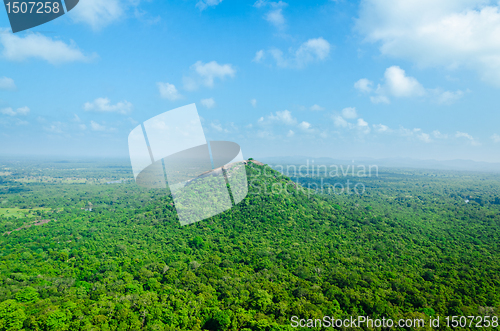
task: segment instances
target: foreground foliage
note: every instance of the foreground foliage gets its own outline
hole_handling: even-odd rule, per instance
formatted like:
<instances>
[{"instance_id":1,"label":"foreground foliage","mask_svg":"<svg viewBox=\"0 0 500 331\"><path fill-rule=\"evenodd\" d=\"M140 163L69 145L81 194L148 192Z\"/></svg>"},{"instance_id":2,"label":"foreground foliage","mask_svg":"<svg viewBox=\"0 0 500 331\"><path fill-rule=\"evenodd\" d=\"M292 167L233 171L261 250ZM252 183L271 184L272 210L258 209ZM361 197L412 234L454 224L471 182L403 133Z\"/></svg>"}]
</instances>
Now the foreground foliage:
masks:
<instances>
[{"instance_id":1,"label":"foreground foliage","mask_svg":"<svg viewBox=\"0 0 500 331\"><path fill-rule=\"evenodd\" d=\"M342 317L357 315L398 318L425 318L431 315L498 315L500 307L500 195L498 178L492 175L408 172L400 171L387 172L366 181L366 191L363 195L329 194L307 190L274 170L250 162L247 168L250 184L250 194L233 209L207 220L185 227L180 227L171 198L163 192L142 190L129 181L107 185L106 180L131 179L126 166L104 167L75 172L76 165L46 170L43 174L49 180L36 179L37 165L17 167L9 165L10 176L0 177L0 208L18 208L31 210L28 214L52 221L0 236L0 330L289 330L291 315L303 318ZM11 231L35 220L0 213L1 232ZM320 179L309 176L294 179L306 187ZM75 182L63 181L70 171ZM86 177L81 184L78 176Z\"/></svg>"}]
</instances>

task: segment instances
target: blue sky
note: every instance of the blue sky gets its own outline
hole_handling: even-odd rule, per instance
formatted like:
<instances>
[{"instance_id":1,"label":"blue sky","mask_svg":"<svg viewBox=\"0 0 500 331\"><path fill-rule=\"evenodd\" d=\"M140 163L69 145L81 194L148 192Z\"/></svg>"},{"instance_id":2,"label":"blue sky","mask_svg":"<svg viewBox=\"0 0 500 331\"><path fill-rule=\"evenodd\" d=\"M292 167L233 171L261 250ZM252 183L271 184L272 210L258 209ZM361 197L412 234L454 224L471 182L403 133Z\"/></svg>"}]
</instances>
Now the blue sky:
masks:
<instances>
[{"instance_id":1,"label":"blue sky","mask_svg":"<svg viewBox=\"0 0 500 331\"><path fill-rule=\"evenodd\" d=\"M420 159L467 159L500 163L500 115L498 101L500 85L500 9L497 2L480 0L430 0L294 1L256 1L205 0L201 1L81 0L79 5L66 15L30 30L14 34L10 32L6 11L0 11L0 155L128 156L127 136L134 127L157 114L191 103L196 103L208 139L234 141L241 145L245 157L303 155L312 157L359 158L410 157Z\"/></svg>"}]
</instances>

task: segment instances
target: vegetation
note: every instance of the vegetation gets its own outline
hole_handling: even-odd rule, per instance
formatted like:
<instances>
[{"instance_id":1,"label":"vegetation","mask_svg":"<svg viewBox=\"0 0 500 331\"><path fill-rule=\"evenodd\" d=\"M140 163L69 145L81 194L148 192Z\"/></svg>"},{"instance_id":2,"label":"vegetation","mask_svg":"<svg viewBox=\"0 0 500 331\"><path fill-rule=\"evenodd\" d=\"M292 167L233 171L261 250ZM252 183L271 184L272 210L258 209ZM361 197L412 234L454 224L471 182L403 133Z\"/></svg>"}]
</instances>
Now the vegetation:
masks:
<instances>
[{"instance_id":1,"label":"vegetation","mask_svg":"<svg viewBox=\"0 0 500 331\"><path fill-rule=\"evenodd\" d=\"M165 191L140 189L132 180L128 164L112 163L15 163L0 160L0 185L0 208L16 210L16 214L0 213L0 233L13 231L0 237L0 330L290 330L290 316L303 318L342 317L365 315L390 318L425 318L429 316L498 315L500 308L500 175L485 174L396 170L382 171L377 176L364 178L315 176L308 174L289 178L268 167L249 162L246 168L250 184L248 196L235 207L209 219L185 227L180 226L172 199ZM362 195L306 189L321 187L322 183L345 182L349 179L366 185ZM52 220L44 225L25 227L40 220ZM105 182L125 180L112 185Z\"/></svg>"}]
</instances>

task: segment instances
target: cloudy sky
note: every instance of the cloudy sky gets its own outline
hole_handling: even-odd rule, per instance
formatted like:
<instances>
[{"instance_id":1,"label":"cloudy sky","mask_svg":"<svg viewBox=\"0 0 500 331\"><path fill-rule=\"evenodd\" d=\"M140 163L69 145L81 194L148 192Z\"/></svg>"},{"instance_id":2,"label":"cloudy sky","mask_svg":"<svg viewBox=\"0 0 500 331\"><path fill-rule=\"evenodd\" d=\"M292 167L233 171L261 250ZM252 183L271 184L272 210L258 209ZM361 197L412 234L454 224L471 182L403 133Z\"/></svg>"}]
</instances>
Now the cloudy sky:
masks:
<instances>
[{"instance_id":1,"label":"cloudy sky","mask_svg":"<svg viewBox=\"0 0 500 331\"><path fill-rule=\"evenodd\" d=\"M444 0L278 1L191 0L166 2L157 0L82 0L74 10L50 23L12 35L5 9L0 9L0 155L49 155L128 156L127 136L134 127L157 114L191 103L196 103L208 139L233 141L240 144L246 157L301 155L313 157L360 158L410 157L420 159L465 159L500 162L500 9L498 1L476 0Z\"/></svg>"}]
</instances>

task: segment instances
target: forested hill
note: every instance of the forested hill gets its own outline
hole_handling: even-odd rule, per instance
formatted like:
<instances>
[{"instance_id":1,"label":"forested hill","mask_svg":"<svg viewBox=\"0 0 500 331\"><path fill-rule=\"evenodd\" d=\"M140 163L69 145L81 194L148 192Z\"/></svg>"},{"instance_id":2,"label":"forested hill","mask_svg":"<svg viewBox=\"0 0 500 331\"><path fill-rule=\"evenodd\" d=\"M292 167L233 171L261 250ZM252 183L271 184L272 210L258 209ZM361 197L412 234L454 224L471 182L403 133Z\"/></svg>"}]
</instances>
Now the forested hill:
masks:
<instances>
[{"instance_id":1,"label":"forested hill","mask_svg":"<svg viewBox=\"0 0 500 331\"><path fill-rule=\"evenodd\" d=\"M17 203L27 208L44 207L36 212L39 218L53 220L40 226L34 226L0 236L0 330L291 330L289 317L321 318L325 315L340 317L364 315L404 318L424 317L431 315L497 315L500 307L500 217L496 205L447 203L448 196L433 192L410 205L403 199L380 200L375 193L361 197L318 195L297 185L284 176L268 167L249 162L247 169L250 184L248 196L239 204L227 212L189 226L180 227L171 198L159 192L141 190L129 182L114 185L24 184L21 191L13 191L6 206ZM12 231L31 220L0 216L3 230ZM93 202L93 212L86 211L87 201Z\"/></svg>"}]
</instances>

